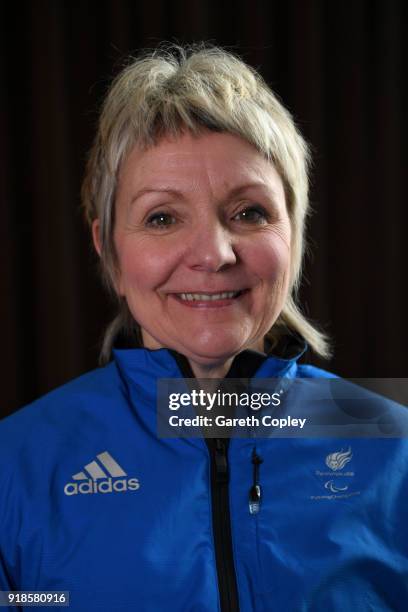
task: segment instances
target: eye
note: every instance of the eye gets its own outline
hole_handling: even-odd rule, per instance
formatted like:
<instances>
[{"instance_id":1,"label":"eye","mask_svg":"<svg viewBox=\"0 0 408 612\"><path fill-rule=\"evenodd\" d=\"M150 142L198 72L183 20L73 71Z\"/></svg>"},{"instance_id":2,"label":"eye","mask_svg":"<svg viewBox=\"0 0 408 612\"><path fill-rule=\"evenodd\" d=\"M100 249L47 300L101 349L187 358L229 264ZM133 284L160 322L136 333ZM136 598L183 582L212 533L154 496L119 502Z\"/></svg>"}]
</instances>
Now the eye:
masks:
<instances>
[{"instance_id":1,"label":"eye","mask_svg":"<svg viewBox=\"0 0 408 612\"><path fill-rule=\"evenodd\" d=\"M234 219L250 224L265 224L268 222L269 216L266 210L261 206L250 206L245 208L235 215Z\"/></svg>"},{"instance_id":2,"label":"eye","mask_svg":"<svg viewBox=\"0 0 408 612\"><path fill-rule=\"evenodd\" d=\"M148 217L146 221L146 226L156 228L165 228L170 226L176 222L176 220L171 214L163 212L157 212Z\"/></svg>"}]
</instances>

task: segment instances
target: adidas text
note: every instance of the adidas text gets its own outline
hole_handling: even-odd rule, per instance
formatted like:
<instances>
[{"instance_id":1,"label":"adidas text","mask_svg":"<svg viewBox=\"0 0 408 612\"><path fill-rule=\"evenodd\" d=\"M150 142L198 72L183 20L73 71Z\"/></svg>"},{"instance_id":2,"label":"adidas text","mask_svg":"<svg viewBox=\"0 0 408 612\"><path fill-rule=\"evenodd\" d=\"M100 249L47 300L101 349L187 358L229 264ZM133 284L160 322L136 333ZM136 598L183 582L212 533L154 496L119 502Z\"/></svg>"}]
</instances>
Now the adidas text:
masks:
<instances>
[{"instance_id":1,"label":"adidas text","mask_svg":"<svg viewBox=\"0 0 408 612\"><path fill-rule=\"evenodd\" d=\"M107 493L118 492L124 492L128 490L136 490L141 486L137 478L130 478L114 479L110 478L98 480L94 480L90 478L80 483L74 482L67 483L64 488L64 493L69 496L73 495L82 494Z\"/></svg>"}]
</instances>

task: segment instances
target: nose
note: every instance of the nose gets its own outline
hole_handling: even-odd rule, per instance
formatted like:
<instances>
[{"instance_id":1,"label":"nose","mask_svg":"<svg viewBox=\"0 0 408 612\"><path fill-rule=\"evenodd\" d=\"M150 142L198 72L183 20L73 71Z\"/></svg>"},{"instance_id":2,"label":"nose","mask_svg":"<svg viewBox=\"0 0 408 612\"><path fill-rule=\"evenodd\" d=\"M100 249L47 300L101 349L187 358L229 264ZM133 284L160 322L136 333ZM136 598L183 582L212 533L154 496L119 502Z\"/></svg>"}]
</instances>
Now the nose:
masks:
<instances>
[{"instance_id":1,"label":"nose","mask_svg":"<svg viewBox=\"0 0 408 612\"><path fill-rule=\"evenodd\" d=\"M186 263L191 269L212 272L218 272L236 263L237 259L233 237L229 231L218 221L201 222L192 232L188 244L188 252L186 258Z\"/></svg>"}]
</instances>

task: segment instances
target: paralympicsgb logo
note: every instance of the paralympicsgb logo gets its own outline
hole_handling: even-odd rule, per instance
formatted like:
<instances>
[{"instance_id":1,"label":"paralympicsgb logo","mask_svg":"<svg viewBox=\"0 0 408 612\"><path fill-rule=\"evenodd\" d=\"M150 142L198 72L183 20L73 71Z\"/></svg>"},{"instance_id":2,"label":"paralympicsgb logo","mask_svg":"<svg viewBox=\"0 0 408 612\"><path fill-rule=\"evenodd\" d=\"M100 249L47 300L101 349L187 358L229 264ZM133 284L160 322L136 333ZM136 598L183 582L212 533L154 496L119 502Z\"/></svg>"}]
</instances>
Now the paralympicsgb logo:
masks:
<instances>
[{"instance_id":1,"label":"paralympicsgb logo","mask_svg":"<svg viewBox=\"0 0 408 612\"><path fill-rule=\"evenodd\" d=\"M347 452L343 450L329 454L326 458L325 462L327 466L331 469L335 471L341 470L352 458L352 452L350 446Z\"/></svg>"}]
</instances>

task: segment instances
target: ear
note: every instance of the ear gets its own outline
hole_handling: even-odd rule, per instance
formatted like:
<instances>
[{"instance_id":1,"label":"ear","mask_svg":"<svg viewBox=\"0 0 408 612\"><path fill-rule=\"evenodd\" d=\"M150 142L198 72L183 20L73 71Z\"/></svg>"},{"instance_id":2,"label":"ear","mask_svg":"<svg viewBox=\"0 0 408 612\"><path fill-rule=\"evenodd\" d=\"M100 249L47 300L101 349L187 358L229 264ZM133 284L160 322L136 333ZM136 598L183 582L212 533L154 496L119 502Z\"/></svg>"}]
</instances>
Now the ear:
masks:
<instances>
[{"instance_id":1,"label":"ear","mask_svg":"<svg viewBox=\"0 0 408 612\"><path fill-rule=\"evenodd\" d=\"M101 249L101 247L102 243L100 235L100 224L99 219L95 219L92 223L92 233L93 243L96 250L99 256L101 256L102 247Z\"/></svg>"}]
</instances>

